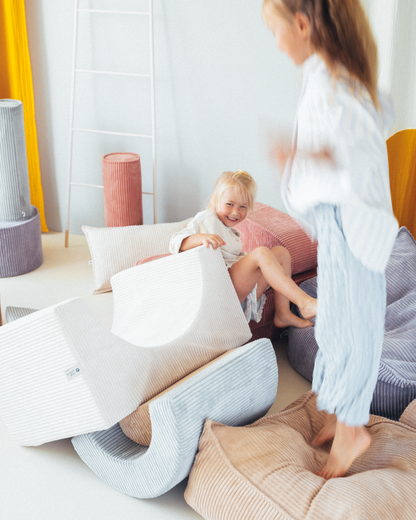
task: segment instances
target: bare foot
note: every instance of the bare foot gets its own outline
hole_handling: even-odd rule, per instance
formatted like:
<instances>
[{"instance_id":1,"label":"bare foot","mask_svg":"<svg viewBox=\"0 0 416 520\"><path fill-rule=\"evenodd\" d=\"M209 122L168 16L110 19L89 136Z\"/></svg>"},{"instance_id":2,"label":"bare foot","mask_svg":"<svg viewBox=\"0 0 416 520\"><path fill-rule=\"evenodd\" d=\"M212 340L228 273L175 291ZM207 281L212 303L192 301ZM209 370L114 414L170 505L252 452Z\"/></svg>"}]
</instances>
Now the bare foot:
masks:
<instances>
[{"instance_id":1,"label":"bare foot","mask_svg":"<svg viewBox=\"0 0 416 520\"><path fill-rule=\"evenodd\" d=\"M309 297L302 306L298 306L300 311L302 315L305 319L310 319L316 316L317 310L317 299L310 297Z\"/></svg>"},{"instance_id":2,"label":"bare foot","mask_svg":"<svg viewBox=\"0 0 416 520\"><path fill-rule=\"evenodd\" d=\"M336 431L333 444L326 465L316 474L326 479L340 477L344 476L354 461L363 453L368 449L371 443L371 437L364 427L350 427L341 422L337 422Z\"/></svg>"},{"instance_id":3,"label":"bare foot","mask_svg":"<svg viewBox=\"0 0 416 520\"><path fill-rule=\"evenodd\" d=\"M283 315L281 314L277 316L275 314L274 321L274 325L278 328L284 328L292 326L299 328L306 328L315 326L310 320L303 319L295 315L291 312Z\"/></svg>"},{"instance_id":4,"label":"bare foot","mask_svg":"<svg viewBox=\"0 0 416 520\"><path fill-rule=\"evenodd\" d=\"M335 414L327 414L325 421L325 423L323 427L317 435L312 442L312 445L319 446L323 444L327 441L333 439L336 431L337 419Z\"/></svg>"}]
</instances>

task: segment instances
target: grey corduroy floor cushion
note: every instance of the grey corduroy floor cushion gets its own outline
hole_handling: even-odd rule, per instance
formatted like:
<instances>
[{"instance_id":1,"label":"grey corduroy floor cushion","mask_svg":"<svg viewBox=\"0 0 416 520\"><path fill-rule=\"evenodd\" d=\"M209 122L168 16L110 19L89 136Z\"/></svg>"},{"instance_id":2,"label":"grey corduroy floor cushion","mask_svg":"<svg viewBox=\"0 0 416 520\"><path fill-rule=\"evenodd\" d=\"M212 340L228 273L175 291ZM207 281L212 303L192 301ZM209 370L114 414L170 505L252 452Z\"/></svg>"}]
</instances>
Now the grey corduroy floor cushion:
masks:
<instances>
[{"instance_id":1,"label":"grey corduroy floor cushion","mask_svg":"<svg viewBox=\"0 0 416 520\"><path fill-rule=\"evenodd\" d=\"M371 413L383 416L393 420L398 420L406 407L416 396L416 242L407 228L402 227L399 231L391 257L386 270L387 292L387 304L384 340L377 385L375 390L371 407ZM312 380L314 363L318 348L313 329L299 329L291 328L289 332L288 358L293 367L302 375L310 381ZM301 286L304 291L316 298L319 273L318 276L302 283ZM300 316L299 311L295 307L295 311Z\"/></svg>"}]
</instances>

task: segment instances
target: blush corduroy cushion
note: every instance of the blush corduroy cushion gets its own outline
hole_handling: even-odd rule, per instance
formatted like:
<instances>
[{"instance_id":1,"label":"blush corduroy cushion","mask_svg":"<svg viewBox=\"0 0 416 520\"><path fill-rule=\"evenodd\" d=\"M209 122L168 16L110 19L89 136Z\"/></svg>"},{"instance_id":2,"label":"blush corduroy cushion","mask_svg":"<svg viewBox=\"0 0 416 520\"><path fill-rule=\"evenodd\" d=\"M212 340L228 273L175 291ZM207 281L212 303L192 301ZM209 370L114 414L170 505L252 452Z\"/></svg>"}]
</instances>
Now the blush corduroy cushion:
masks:
<instances>
[{"instance_id":1,"label":"blush corduroy cushion","mask_svg":"<svg viewBox=\"0 0 416 520\"><path fill-rule=\"evenodd\" d=\"M150 256L168 253L170 238L176 232L184 228L191 219L173 223L165 223L152 225L98 228L83 225L82 229L86 237L91 254L94 284L93 295L112 291L110 280L112 276L123 270L133 267L138 260Z\"/></svg>"},{"instance_id":2,"label":"blush corduroy cushion","mask_svg":"<svg viewBox=\"0 0 416 520\"><path fill-rule=\"evenodd\" d=\"M344 478L326 480L314 474L326 463L330 448L330 442L321 447L312 447L311 442L324 424L325 413L316 411L316 400L312 392L308 392L282 412L263 418L251 425L244 427L229 427L207 420L199 444L199 450L190 474L185 496L186 502L207 520L372 520L413 519L416 508L415 480L416 470L416 401L409 406L399 423L373 415L367 427L372 439L370 448L354 462Z\"/></svg>"},{"instance_id":3,"label":"blush corduroy cushion","mask_svg":"<svg viewBox=\"0 0 416 520\"><path fill-rule=\"evenodd\" d=\"M283 246L290 252L292 263L292 278L298 284L305 280L316 275L317 257L317 243L312 241L302 228L292 217L285 213L262 203L255 203L253 212L241 223L235 227L241 233L242 249L248 252L260 246L271 248L275 246ZM273 321L275 312L273 292L270 288L266 293L266 300L261 321L257 323L252 320L250 327L253 333L252 340L261 337L274 337L275 329Z\"/></svg>"},{"instance_id":4,"label":"blush corduroy cushion","mask_svg":"<svg viewBox=\"0 0 416 520\"><path fill-rule=\"evenodd\" d=\"M292 259L292 275L315 269L317 265L317 242L312 242L308 235L292 217L285 213L262 203L255 203L253 212L249 214L246 219L235 227L241 234L242 246L243 250L249 252L260 246L265 246L269 248L276 246L284 246L289 252Z\"/></svg>"},{"instance_id":5,"label":"blush corduroy cushion","mask_svg":"<svg viewBox=\"0 0 416 520\"><path fill-rule=\"evenodd\" d=\"M384 416L393 420L397 420L405 408L416 396L416 243L409 231L403 226L399 231L386 271L387 297L387 303L384 339L377 384L374 393L370 411L375 414ZM292 366L302 375L310 381L312 380L315 358L318 351L318 346L314 336L314 330L289 328L288 358ZM301 285L302 289L312 296L316 297L319 277L310 279ZM295 312L300 316L299 310L295 306Z\"/></svg>"}]
</instances>

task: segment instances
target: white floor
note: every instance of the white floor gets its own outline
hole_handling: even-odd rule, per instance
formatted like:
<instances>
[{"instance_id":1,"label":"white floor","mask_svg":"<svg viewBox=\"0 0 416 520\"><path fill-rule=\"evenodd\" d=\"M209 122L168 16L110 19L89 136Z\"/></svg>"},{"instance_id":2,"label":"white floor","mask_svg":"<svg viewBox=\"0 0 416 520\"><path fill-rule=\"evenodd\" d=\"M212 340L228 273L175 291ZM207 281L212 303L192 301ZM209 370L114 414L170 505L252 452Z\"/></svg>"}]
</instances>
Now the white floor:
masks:
<instances>
[{"instance_id":1,"label":"white floor","mask_svg":"<svg viewBox=\"0 0 416 520\"><path fill-rule=\"evenodd\" d=\"M97 477L82 461L75 452L69 439L58 441L34 448L20 447L12 440L0 416L0 518L6 520L112 520L120 518L124 520L148 519L152 520L201 519L186 503L183 496L186 485L186 480L164 495L156 499L140 500L126 496L112 489ZM64 248L64 234L51 232L42 235L44 262L42 266L33 272L17 277L0 279L0 292L2 311L8 306L18 306L40 309L74 297L81 297L106 327L111 330L113 308L112 293L92 296L93 284L89 250L84 236L70 235L70 248ZM269 413L277 413L302 394L310 389L310 383L294 371L287 361L285 340L275 342L279 371L279 384L277 398Z\"/></svg>"}]
</instances>

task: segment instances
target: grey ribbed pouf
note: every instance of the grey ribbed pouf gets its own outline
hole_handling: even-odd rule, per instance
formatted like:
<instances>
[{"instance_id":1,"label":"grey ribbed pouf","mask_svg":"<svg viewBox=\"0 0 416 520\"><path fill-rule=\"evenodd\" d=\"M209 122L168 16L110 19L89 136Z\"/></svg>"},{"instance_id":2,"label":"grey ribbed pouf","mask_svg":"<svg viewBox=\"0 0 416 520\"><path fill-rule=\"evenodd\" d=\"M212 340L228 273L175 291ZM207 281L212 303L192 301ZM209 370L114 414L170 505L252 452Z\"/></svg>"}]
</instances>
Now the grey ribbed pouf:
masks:
<instances>
[{"instance_id":1,"label":"grey ribbed pouf","mask_svg":"<svg viewBox=\"0 0 416 520\"><path fill-rule=\"evenodd\" d=\"M15 222L0 222L0 278L11 277L27 273L36 269L43 263L43 256L41 236L40 217L37 209L32 205L32 216L30 220Z\"/></svg>"},{"instance_id":2,"label":"grey ribbed pouf","mask_svg":"<svg viewBox=\"0 0 416 520\"><path fill-rule=\"evenodd\" d=\"M74 437L72 441L75 449L84 462L106 483L121 492L137 498L152 498L167 492L187 476L192 466L205 420L210 419L232 426L246 425L265 415L275 400L278 380L276 357L271 341L263 338L236 349L160 397L150 402L149 409L152 426L152 438L149 448L136 443L125 435L118 424L105 431L100 431Z\"/></svg>"},{"instance_id":3,"label":"grey ribbed pouf","mask_svg":"<svg viewBox=\"0 0 416 520\"><path fill-rule=\"evenodd\" d=\"M416 398L416 243L409 231L403 226L399 231L391 257L386 270L387 294L387 304L384 341L377 384L373 396L370 412L394 420L398 420L404 410L411 401ZM308 380L312 380L315 358L318 351L318 346L315 340L313 328L299 329L291 327L289 331L288 358L292 366ZM311 296L316 297L317 291L317 277L301 283L301 288ZM294 311L300 316L299 310L295 306Z\"/></svg>"},{"instance_id":4,"label":"grey ribbed pouf","mask_svg":"<svg viewBox=\"0 0 416 520\"><path fill-rule=\"evenodd\" d=\"M23 110L22 101L10 99L0 99L0 222L12 222L32 219L29 184Z\"/></svg>"}]
</instances>

